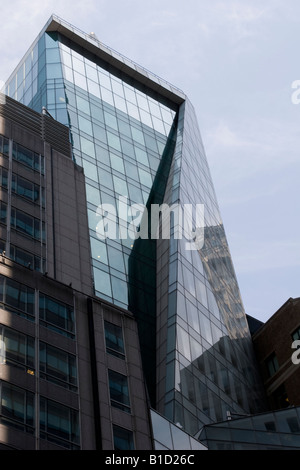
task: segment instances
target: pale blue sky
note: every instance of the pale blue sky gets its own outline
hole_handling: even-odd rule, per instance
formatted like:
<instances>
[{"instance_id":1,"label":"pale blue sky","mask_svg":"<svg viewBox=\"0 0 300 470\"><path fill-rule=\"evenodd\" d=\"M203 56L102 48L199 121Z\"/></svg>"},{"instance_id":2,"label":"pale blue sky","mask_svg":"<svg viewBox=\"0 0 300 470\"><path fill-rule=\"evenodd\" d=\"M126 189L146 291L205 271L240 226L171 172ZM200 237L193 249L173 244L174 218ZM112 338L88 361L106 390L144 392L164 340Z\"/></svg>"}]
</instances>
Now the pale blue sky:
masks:
<instances>
[{"instance_id":1,"label":"pale blue sky","mask_svg":"<svg viewBox=\"0 0 300 470\"><path fill-rule=\"evenodd\" d=\"M6 79L53 12L87 33L93 31L101 41L180 88L188 95L196 110L205 147L246 312L264 321L270 317L288 298L300 296L300 224L299 220L300 134L300 106L292 103L292 81L300 79L300 0L146 0L43 0L12 0L1 4L0 80Z\"/></svg>"}]
</instances>

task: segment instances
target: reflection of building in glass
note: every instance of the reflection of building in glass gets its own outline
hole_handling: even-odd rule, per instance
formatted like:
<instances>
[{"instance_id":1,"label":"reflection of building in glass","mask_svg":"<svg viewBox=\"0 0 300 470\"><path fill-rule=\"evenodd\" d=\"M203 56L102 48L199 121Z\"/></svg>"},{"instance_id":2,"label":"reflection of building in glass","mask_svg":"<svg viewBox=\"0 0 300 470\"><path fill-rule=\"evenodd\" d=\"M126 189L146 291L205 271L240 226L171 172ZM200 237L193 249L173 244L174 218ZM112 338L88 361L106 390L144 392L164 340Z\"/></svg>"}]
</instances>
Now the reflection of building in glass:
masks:
<instances>
[{"instance_id":1,"label":"reflection of building in glass","mask_svg":"<svg viewBox=\"0 0 300 470\"><path fill-rule=\"evenodd\" d=\"M196 439L195 437L191 436L175 425L153 410L151 410L150 413L154 439L154 450L173 450L177 451L182 450L188 451L203 450L207 450L207 447Z\"/></svg>"},{"instance_id":2,"label":"reflection of building in glass","mask_svg":"<svg viewBox=\"0 0 300 470\"><path fill-rule=\"evenodd\" d=\"M233 411L228 407L228 419L204 426L196 437L211 450L259 450L300 449L300 397L299 393L300 383L300 355L299 351L300 329L300 299L289 298L265 324L251 317L247 317L258 365L264 385L267 404L265 412L252 415L250 411L247 416L240 412ZM199 358L201 363L207 364L206 378L211 367L211 374L214 378L218 373L215 367L216 361L208 361L204 355ZM186 381L186 371L182 371L181 382Z\"/></svg>"},{"instance_id":3,"label":"reflection of building in glass","mask_svg":"<svg viewBox=\"0 0 300 470\"><path fill-rule=\"evenodd\" d=\"M282 449L287 450L299 450L300 446L300 407L295 408L284 409L273 412L264 413L253 416L245 417L237 417L221 422L210 425L204 427L200 433L199 438L203 444L207 446L209 450L278 450Z\"/></svg>"},{"instance_id":4,"label":"reflection of building in glass","mask_svg":"<svg viewBox=\"0 0 300 470\"><path fill-rule=\"evenodd\" d=\"M256 409L265 410L265 401L261 402L257 401L256 383L253 383L253 397L247 396L247 381L251 375L252 371L249 371L245 362L242 370L241 366L242 362L236 359L236 351L239 351L243 346L242 340L238 341L224 336L210 348L205 350L186 367L179 364L178 379L176 384L177 388L176 398L179 400L182 396L190 402L190 409L193 405L201 411L203 422L207 423L222 421L229 412L235 414L251 414Z\"/></svg>"},{"instance_id":5,"label":"reflection of building in glass","mask_svg":"<svg viewBox=\"0 0 300 470\"><path fill-rule=\"evenodd\" d=\"M193 107L187 97L180 91L97 41L94 36L87 35L53 15L7 82L6 94L39 112L45 107L50 115L69 127L74 161L84 169L88 224L94 292L96 296L133 313L137 322L144 371L151 406L168 419L192 435L196 434L203 424L226 418L226 410L252 412L260 410L259 399L253 399L253 383L257 383L252 352L252 345L217 203ZM129 205L174 204L203 204L205 209L204 247L198 251L196 242L187 231L181 240L174 237L176 227L171 225L171 238L154 240L131 239L126 236L128 217L125 208L119 207L118 218L119 236L115 239L109 238L99 239L96 229L99 222L97 211L99 204L115 204L120 197L126 198ZM186 391L183 383L179 386L183 370L189 377ZM48 276L54 276L56 267L49 265ZM199 357L213 364L208 370ZM212 371L217 369L218 380L212 380ZM190 219L195 230L195 214ZM127 404L124 396L123 413Z\"/></svg>"}]
</instances>

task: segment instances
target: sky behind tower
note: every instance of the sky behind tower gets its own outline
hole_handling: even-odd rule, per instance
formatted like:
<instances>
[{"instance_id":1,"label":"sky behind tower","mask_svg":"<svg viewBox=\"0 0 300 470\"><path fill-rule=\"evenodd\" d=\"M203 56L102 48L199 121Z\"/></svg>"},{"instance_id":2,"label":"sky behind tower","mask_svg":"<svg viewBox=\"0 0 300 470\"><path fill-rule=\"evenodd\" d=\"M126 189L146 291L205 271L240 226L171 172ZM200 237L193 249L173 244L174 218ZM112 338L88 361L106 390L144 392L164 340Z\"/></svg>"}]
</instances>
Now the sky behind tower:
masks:
<instances>
[{"instance_id":1,"label":"sky behind tower","mask_svg":"<svg viewBox=\"0 0 300 470\"><path fill-rule=\"evenodd\" d=\"M299 53L300 35L300 0L166 0L50 0L38 1L12 0L1 4L2 39L0 43L0 79L5 81L53 13L87 33L94 32L99 40L175 85L186 93L195 107L240 288L245 309L248 314L265 321L290 297L300 297L300 224L299 220L300 134L300 105L292 102L293 82L300 79Z\"/></svg>"}]
</instances>

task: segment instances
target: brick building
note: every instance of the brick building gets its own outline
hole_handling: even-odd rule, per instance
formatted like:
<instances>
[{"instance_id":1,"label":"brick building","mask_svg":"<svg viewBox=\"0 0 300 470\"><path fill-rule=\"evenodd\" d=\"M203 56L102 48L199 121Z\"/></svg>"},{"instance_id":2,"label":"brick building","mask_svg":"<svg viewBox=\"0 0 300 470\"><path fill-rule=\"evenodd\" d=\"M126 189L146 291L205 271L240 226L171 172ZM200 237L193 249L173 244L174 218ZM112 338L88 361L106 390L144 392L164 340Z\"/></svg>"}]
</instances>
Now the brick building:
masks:
<instances>
[{"instance_id":1,"label":"brick building","mask_svg":"<svg viewBox=\"0 0 300 470\"><path fill-rule=\"evenodd\" d=\"M300 406L300 371L299 358L293 342L300 339L300 298L290 298L286 303L282 305L274 315L253 334L253 341L257 358L259 363L270 408L274 410L290 406Z\"/></svg>"}]
</instances>

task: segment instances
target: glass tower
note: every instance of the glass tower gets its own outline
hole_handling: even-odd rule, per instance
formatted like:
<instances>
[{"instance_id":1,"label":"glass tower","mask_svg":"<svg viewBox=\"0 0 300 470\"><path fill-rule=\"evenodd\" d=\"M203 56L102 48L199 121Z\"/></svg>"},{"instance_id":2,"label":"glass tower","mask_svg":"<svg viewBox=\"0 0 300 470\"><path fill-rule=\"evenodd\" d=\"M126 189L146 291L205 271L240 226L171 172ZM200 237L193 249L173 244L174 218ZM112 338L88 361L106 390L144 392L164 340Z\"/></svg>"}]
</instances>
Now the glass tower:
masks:
<instances>
[{"instance_id":1,"label":"glass tower","mask_svg":"<svg viewBox=\"0 0 300 470\"><path fill-rule=\"evenodd\" d=\"M74 159L85 170L91 254L95 295L134 313L138 326L144 370L151 406L192 435L196 434L203 425L225 419L227 411L244 414L263 410L262 396L253 355L251 339L201 138L193 106L184 93L101 43L93 33L86 34L53 15L6 83L6 94L39 112L44 109L55 119L69 127ZM161 209L159 213L169 221L169 236L163 236L156 231L153 207ZM199 229L195 207L204 208L203 222ZM163 208L171 208L170 212L163 213Z\"/></svg>"}]
</instances>

